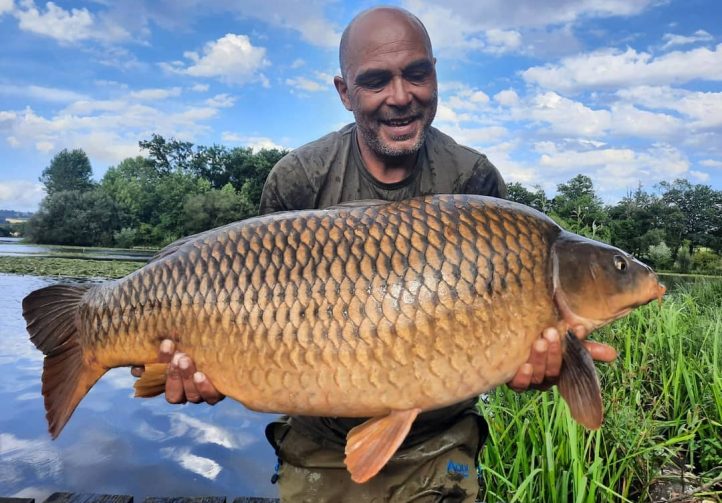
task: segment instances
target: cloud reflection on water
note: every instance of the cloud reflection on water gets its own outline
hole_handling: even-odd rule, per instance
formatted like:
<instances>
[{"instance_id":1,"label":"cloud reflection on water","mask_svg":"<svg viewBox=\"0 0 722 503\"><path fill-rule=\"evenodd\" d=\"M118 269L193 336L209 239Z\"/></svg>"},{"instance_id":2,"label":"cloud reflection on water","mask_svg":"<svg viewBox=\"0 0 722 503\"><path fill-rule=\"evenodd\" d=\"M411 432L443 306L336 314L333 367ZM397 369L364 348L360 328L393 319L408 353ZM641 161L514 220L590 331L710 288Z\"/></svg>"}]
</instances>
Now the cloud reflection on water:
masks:
<instances>
[{"instance_id":1,"label":"cloud reflection on water","mask_svg":"<svg viewBox=\"0 0 722 503\"><path fill-rule=\"evenodd\" d=\"M174 448L170 447L161 449L161 453L164 457L178 462L180 466L190 471L210 480L215 480L223 468L216 462L210 459L193 454L188 447Z\"/></svg>"}]
</instances>

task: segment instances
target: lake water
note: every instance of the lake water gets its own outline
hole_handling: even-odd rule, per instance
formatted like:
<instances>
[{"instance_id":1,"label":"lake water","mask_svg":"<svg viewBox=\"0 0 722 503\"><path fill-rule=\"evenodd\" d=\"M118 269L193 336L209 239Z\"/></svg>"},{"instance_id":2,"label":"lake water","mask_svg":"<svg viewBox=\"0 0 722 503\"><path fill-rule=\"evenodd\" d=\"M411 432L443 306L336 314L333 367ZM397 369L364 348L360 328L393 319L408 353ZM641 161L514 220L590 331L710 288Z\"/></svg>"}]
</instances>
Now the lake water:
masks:
<instances>
[{"instance_id":1,"label":"lake water","mask_svg":"<svg viewBox=\"0 0 722 503\"><path fill-rule=\"evenodd\" d=\"M155 253L151 251L86 247L76 247L53 245L36 245L23 243L21 238L4 237L0 237L0 256L24 256L47 257L66 257L71 258L94 259L132 260L145 261Z\"/></svg>"},{"instance_id":2,"label":"lake water","mask_svg":"<svg viewBox=\"0 0 722 503\"><path fill-rule=\"evenodd\" d=\"M31 291L53 283L57 279L0 274L0 428L0 497L30 497L41 501L55 491L127 494L140 498L148 496L276 496L276 488L269 483L277 460L263 433L265 424L276 416L252 413L235 401L227 399L213 407L204 404L168 405L162 397L150 399L132 399L134 379L127 368L114 369L105 375L83 400L58 439L52 442L48 434L41 391L42 355L29 341L21 311L21 300Z\"/></svg>"}]
</instances>

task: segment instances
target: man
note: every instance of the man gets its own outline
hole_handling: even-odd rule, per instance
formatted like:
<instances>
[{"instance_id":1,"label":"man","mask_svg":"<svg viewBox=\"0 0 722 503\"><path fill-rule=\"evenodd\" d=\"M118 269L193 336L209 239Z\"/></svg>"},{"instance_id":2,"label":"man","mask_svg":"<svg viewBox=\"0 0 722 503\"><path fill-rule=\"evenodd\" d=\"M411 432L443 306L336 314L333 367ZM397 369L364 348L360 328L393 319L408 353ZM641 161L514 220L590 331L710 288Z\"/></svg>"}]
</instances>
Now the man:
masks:
<instances>
[{"instance_id":1,"label":"man","mask_svg":"<svg viewBox=\"0 0 722 503\"><path fill-rule=\"evenodd\" d=\"M437 83L431 42L421 21L403 9L374 8L358 15L343 32L339 56L342 75L333 80L343 105L353 113L356 122L290 153L273 168L265 184L261 202L261 212L321 208L361 199L399 200L432 193L468 193L506 197L506 186L494 166L480 153L460 145L431 126L437 108ZM418 418L404 444L377 476L363 484L353 484L343 464L346 433L362 421L358 419L297 417L285 418L268 426L267 435L281 461L278 480L282 501L474 501L479 488L475 470L478 454L486 435L486 425L475 409L475 399L422 415ZM531 355L509 385L520 390L552 382L559 373L562 358L558 332L549 328L534 345ZM207 401L212 404L222 398L186 356L176 353L170 365L166 396L171 403ZM587 342L593 358L609 361L616 357L612 347ZM161 359L169 361L174 350L171 341L163 341Z\"/></svg>"}]
</instances>

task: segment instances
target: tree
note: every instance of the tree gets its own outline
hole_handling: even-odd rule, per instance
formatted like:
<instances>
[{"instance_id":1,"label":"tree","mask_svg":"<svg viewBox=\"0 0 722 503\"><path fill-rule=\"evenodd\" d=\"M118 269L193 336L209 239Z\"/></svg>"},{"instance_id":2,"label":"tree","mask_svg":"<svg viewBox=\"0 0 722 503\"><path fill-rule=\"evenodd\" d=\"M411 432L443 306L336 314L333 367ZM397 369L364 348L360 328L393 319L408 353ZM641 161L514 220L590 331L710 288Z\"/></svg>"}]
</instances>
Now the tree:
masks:
<instances>
[{"instance_id":1,"label":"tree","mask_svg":"<svg viewBox=\"0 0 722 503\"><path fill-rule=\"evenodd\" d=\"M84 191L76 190L57 192L47 196L42 202L39 211L35 213L28 223L27 230L27 236L30 241L38 243L89 246L97 245L112 246L114 234L120 229L120 220L118 216L118 209L114 202L100 189L95 189Z\"/></svg>"},{"instance_id":2,"label":"tree","mask_svg":"<svg viewBox=\"0 0 722 503\"><path fill-rule=\"evenodd\" d=\"M243 201L230 183L219 190L214 189L207 192L187 197L184 203L185 229L188 234L193 234L238 220L243 217Z\"/></svg>"},{"instance_id":3,"label":"tree","mask_svg":"<svg viewBox=\"0 0 722 503\"><path fill-rule=\"evenodd\" d=\"M661 182L660 187L664 192L660 198L670 211L674 211L681 220L680 239L689 240L692 246L696 245L708 247L718 252L722 251L722 192L713 190L708 185L692 185L688 180L678 179L673 182Z\"/></svg>"},{"instance_id":4,"label":"tree","mask_svg":"<svg viewBox=\"0 0 722 503\"><path fill-rule=\"evenodd\" d=\"M49 166L44 169L39 179L45 186L48 195L64 191L84 191L89 190L93 187L92 176L92 168L89 159L83 150L77 149L69 151L66 148L54 156Z\"/></svg>"},{"instance_id":5,"label":"tree","mask_svg":"<svg viewBox=\"0 0 722 503\"><path fill-rule=\"evenodd\" d=\"M508 199L534 208L542 212L547 212L549 209L549 202L543 189L539 186L534 186L535 190L533 193L518 182L514 182L507 185L508 195Z\"/></svg>"},{"instance_id":6,"label":"tree","mask_svg":"<svg viewBox=\"0 0 722 503\"><path fill-rule=\"evenodd\" d=\"M579 174L567 182L557 185L558 195L553 198L551 208L562 220L569 223L570 230L596 239L608 239L610 234L607 224L608 218L601 200L594 191L592 180L587 176Z\"/></svg>"}]
</instances>

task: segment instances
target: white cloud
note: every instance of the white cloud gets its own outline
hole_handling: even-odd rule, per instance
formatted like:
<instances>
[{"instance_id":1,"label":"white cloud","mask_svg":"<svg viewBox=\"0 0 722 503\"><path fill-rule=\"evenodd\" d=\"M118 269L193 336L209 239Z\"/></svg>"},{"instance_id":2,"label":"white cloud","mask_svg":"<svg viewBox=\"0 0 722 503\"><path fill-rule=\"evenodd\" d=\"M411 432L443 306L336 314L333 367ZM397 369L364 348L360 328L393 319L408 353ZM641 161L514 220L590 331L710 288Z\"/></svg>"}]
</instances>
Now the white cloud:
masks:
<instances>
[{"instance_id":1,"label":"white cloud","mask_svg":"<svg viewBox=\"0 0 722 503\"><path fill-rule=\"evenodd\" d=\"M208 84L196 84L191 87L191 91L198 92L206 92L210 89Z\"/></svg>"},{"instance_id":2,"label":"white cloud","mask_svg":"<svg viewBox=\"0 0 722 503\"><path fill-rule=\"evenodd\" d=\"M234 84L243 84L256 81L265 82L266 78L259 72L263 68L269 66L270 62L266 58L266 48L253 46L247 35L227 34L217 40L205 44L201 55L193 51L184 52L184 56L192 62L187 65L182 62L163 63L162 67L170 71L195 77L206 77L217 78L225 83Z\"/></svg>"},{"instance_id":3,"label":"white cloud","mask_svg":"<svg viewBox=\"0 0 722 503\"><path fill-rule=\"evenodd\" d=\"M6 13L12 12L14 8L14 4L13 0L0 0L0 16Z\"/></svg>"},{"instance_id":4,"label":"white cloud","mask_svg":"<svg viewBox=\"0 0 722 503\"><path fill-rule=\"evenodd\" d=\"M491 29L486 32L486 36L489 47L487 51L494 53L500 54L517 50L521 48L522 44L522 38L521 33L515 30L509 30Z\"/></svg>"},{"instance_id":5,"label":"white cloud","mask_svg":"<svg viewBox=\"0 0 722 503\"><path fill-rule=\"evenodd\" d=\"M722 80L722 43L712 50L705 48L697 48L686 52L676 51L655 58L650 53L640 52L628 47L624 52L614 49L604 49L591 53L565 58L557 65L547 65L543 67L532 67L521 73L525 81L547 88L564 92L575 92L586 89L614 88L648 84L678 84L697 79L716 81Z\"/></svg>"},{"instance_id":6,"label":"white cloud","mask_svg":"<svg viewBox=\"0 0 722 503\"><path fill-rule=\"evenodd\" d=\"M224 131L221 135L221 140L224 142L238 144L247 147L251 147L253 150L268 149L289 150L291 147L284 146L277 143L268 137L243 135L234 132Z\"/></svg>"},{"instance_id":7,"label":"white cloud","mask_svg":"<svg viewBox=\"0 0 722 503\"><path fill-rule=\"evenodd\" d=\"M326 86L318 82L302 76L299 77L286 79L285 83L290 86L296 89L309 92L320 92L328 90L328 86Z\"/></svg>"},{"instance_id":8,"label":"white cloud","mask_svg":"<svg viewBox=\"0 0 722 503\"><path fill-rule=\"evenodd\" d=\"M704 30L697 30L693 35L689 36L677 35L668 33L663 36L663 40L665 40L665 43L661 49L668 49L669 47L693 44L700 42L709 42L715 39L713 36Z\"/></svg>"},{"instance_id":9,"label":"white cloud","mask_svg":"<svg viewBox=\"0 0 722 503\"><path fill-rule=\"evenodd\" d=\"M22 85L0 84L0 95L14 96L29 99L51 102L68 102L83 99L86 97L78 92L68 90L34 85Z\"/></svg>"},{"instance_id":10,"label":"white cloud","mask_svg":"<svg viewBox=\"0 0 722 503\"><path fill-rule=\"evenodd\" d=\"M287 78L285 81L286 84L296 90L304 92L328 92L333 90L334 88L333 82L334 76L329 73L327 73L316 71L313 76L309 77L304 76L300 76L292 78Z\"/></svg>"},{"instance_id":11,"label":"white cloud","mask_svg":"<svg viewBox=\"0 0 722 503\"><path fill-rule=\"evenodd\" d=\"M710 177L711 176L707 173L703 172L694 170L690 170L689 175L696 180L701 183L705 183L709 181Z\"/></svg>"},{"instance_id":12,"label":"white cloud","mask_svg":"<svg viewBox=\"0 0 722 503\"><path fill-rule=\"evenodd\" d=\"M302 58L298 58L294 60L290 66L292 69L296 69L300 68L306 64L305 60L301 59Z\"/></svg>"},{"instance_id":13,"label":"white cloud","mask_svg":"<svg viewBox=\"0 0 722 503\"><path fill-rule=\"evenodd\" d=\"M52 2L47 2L43 11L36 6L34 0L21 0L18 7L13 10L13 15L18 19L20 29L52 38L63 43L71 43L89 39L105 41L124 40L129 38L128 32L120 25L96 19L87 8L66 10Z\"/></svg>"},{"instance_id":14,"label":"white cloud","mask_svg":"<svg viewBox=\"0 0 722 503\"><path fill-rule=\"evenodd\" d=\"M213 108L227 108L232 107L235 103L236 98L226 93L221 93L223 94L218 94L211 98L207 99L205 103L209 106Z\"/></svg>"},{"instance_id":15,"label":"white cloud","mask_svg":"<svg viewBox=\"0 0 722 503\"><path fill-rule=\"evenodd\" d=\"M707 159L706 160L702 160L699 164L705 167L711 168L722 169L722 160Z\"/></svg>"},{"instance_id":16,"label":"white cloud","mask_svg":"<svg viewBox=\"0 0 722 503\"><path fill-rule=\"evenodd\" d=\"M506 106L513 106L519 103L519 97L517 93L512 89L509 89L498 92L494 97L494 100L501 105Z\"/></svg>"},{"instance_id":17,"label":"white cloud","mask_svg":"<svg viewBox=\"0 0 722 503\"><path fill-rule=\"evenodd\" d=\"M655 144L639 151L628 148L606 148L579 150L569 150L546 146L546 150L539 158L540 175L555 178L571 177L578 173L583 173L591 177L602 192L615 192L637 186L640 182L646 185L651 185L660 181L683 177L689 173L689 162L681 151L669 145L663 144Z\"/></svg>"},{"instance_id":18,"label":"white cloud","mask_svg":"<svg viewBox=\"0 0 722 503\"><path fill-rule=\"evenodd\" d=\"M19 211L35 211L45 195L43 185L37 182L5 180L0 182L0 208L11 209Z\"/></svg>"},{"instance_id":19,"label":"white cloud","mask_svg":"<svg viewBox=\"0 0 722 503\"><path fill-rule=\"evenodd\" d=\"M722 92L703 92L672 88L668 86L639 86L621 90L615 94L624 100L635 103L648 108L658 110L670 110L678 113L690 119L687 126L693 129L722 127Z\"/></svg>"},{"instance_id":20,"label":"white cloud","mask_svg":"<svg viewBox=\"0 0 722 503\"><path fill-rule=\"evenodd\" d=\"M547 0L543 2L532 0L525 0L510 2L506 0L486 0L482 2L470 2L463 0L447 0L444 4L449 11L463 13L463 18L485 30L496 29L516 29L524 27L537 27L569 23L584 18L636 15L655 4L657 0ZM402 3L413 13L423 12L438 4L425 0L408 0ZM418 16L424 21L424 17Z\"/></svg>"},{"instance_id":21,"label":"white cloud","mask_svg":"<svg viewBox=\"0 0 722 503\"><path fill-rule=\"evenodd\" d=\"M180 87L174 87L165 89L159 88L150 88L131 92L129 97L141 100L149 100L153 101L162 100L172 97L176 97L180 96L182 91Z\"/></svg>"}]
</instances>

